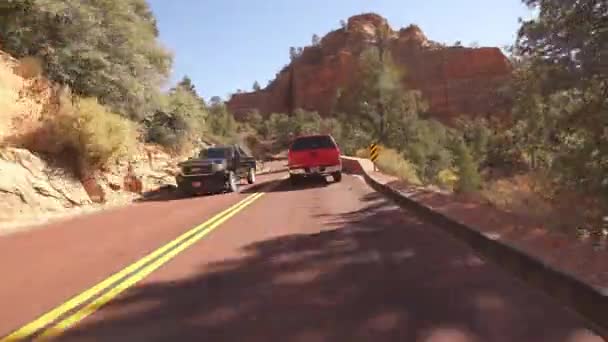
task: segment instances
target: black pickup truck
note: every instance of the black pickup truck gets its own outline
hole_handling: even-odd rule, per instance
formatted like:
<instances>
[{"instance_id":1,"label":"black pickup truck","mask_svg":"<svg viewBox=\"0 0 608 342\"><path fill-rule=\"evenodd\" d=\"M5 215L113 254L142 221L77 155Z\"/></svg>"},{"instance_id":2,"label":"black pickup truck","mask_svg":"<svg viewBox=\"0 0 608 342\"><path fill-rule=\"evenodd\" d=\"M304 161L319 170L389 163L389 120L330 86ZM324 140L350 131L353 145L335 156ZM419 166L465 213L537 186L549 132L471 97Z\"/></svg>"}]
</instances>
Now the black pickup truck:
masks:
<instances>
[{"instance_id":1,"label":"black pickup truck","mask_svg":"<svg viewBox=\"0 0 608 342\"><path fill-rule=\"evenodd\" d=\"M198 156L179 163L180 171L176 178L178 188L182 193L190 195L215 193L224 192L237 192L242 178L246 178L248 183L252 185L255 181L256 160L245 152L245 150L238 144L236 145L214 146L201 150Z\"/></svg>"}]
</instances>

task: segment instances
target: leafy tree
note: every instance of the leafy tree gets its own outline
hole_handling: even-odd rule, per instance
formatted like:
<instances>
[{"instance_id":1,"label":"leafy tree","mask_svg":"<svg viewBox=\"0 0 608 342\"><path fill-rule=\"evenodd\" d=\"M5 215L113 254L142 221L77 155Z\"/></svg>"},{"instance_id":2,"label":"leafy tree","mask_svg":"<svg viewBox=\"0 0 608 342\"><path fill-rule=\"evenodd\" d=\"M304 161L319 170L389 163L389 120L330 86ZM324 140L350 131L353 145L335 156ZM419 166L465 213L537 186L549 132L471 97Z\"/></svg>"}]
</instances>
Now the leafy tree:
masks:
<instances>
[{"instance_id":1,"label":"leafy tree","mask_svg":"<svg viewBox=\"0 0 608 342\"><path fill-rule=\"evenodd\" d=\"M260 113L257 109L254 109L249 112L246 117L246 122L252 127L260 134L265 135L264 128L265 128L264 123L264 119Z\"/></svg>"},{"instance_id":2,"label":"leafy tree","mask_svg":"<svg viewBox=\"0 0 608 342\"><path fill-rule=\"evenodd\" d=\"M435 182L439 173L443 170L450 168L453 162L452 152L446 147L450 145L451 137L446 127L437 121L433 120L421 120L419 119L410 121L404 131L407 139L398 145L398 148L404 152L405 157L414 163L421 179L426 182Z\"/></svg>"},{"instance_id":3,"label":"leafy tree","mask_svg":"<svg viewBox=\"0 0 608 342\"><path fill-rule=\"evenodd\" d=\"M276 138L279 144L285 146L291 139L295 131L295 126L294 121L287 114L279 113L272 113L269 118L266 122L267 127L268 135Z\"/></svg>"},{"instance_id":4,"label":"leafy tree","mask_svg":"<svg viewBox=\"0 0 608 342\"><path fill-rule=\"evenodd\" d=\"M307 111L302 109L296 109L292 118L293 122L293 135L319 134L321 129L321 119L320 115L316 112Z\"/></svg>"},{"instance_id":5,"label":"leafy tree","mask_svg":"<svg viewBox=\"0 0 608 342\"><path fill-rule=\"evenodd\" d=\"M155 18L145 0L114 0L87 2L72 0L27 0L23 1L4 1L0 6L0 35L3 39L2 46L4 50L19 58L27 56L40 57L50 79L70 86L76 94L98 98L102 104L109 105L113 111L138 119L154 112L161 102L159 87L169 74L172 60L170 53L159 44Z\"/></svg>"},{"instance_id":6,"label":"leafy tree","mask_svg":"<svg viewBox=\"0 0 608 342\"><path fill-rule=\"evenodd\" d=\"M298 58L298 52L296 48L292 46L292 47L289 48L289 52L290 60L293 61Z\"/></svg>"},{"instance_id":7,"label":"leafy tree","mask_svg":"<svg viewBox=\"0 0 608 342\"><path fill-rule=\"evenodd\" d=\"M217 106L223 103L221 97L217 96L212 96L210 99L210 105L213 106Z\"/></svg>"},{"instance_id":8,"label":"leafy tree","mask_svg":"<svg viewBox=\"0 0 608 342\"><path fill-rule=\"evenodd\" d=\"M608 21L608 2L601 0L575 1L554 0L523 0L526 4L538 10L540 17L522 22L514 52L525 62L520 68L520 77L515 85L514 98L515 106L514 111L518 116L518 125L532 165L549 168L559 181L563 185L601 195L608 200L608 148L608 137L604 128L608 125L608 72L604 62L608 59L608 32L605 28Z\"/></svg>"},{"instance_id":9,"label":"leafy tree","mask_svg":"<svg viewBox=\"0 0 608 342\"><path fill-rule=\"evenodd\" d=\"M485 162L489 152L491 141L492 132L488 120L484 119L473 119L461 118L458 123L457 127L461 130L465 142L470 149L473 157L477 163L482 164Z\"/></svg>"},{"instance_id":10,"label":"leafy tree","mask_svg":"<svg viewBox=\"0 0 608 342\"><path fill-rule=\"evenodd\" d=\"M237 123L232 114L228 110L225 104L221 102L214 101L210 106L208 110L209 111L208 120L208 128L212 134L219 136L226 137L233 137L237 130Z\"/></svg>"},{"instance_id":11,"label":"leafy tree","mask_svg":"<svg viewBox=\"0 0 608 342\"><path fill-rule=\"evenodd\" d=\"M260 91L261 89L261 87L257 80L256 80L253 85L253 87L252 87L254 91Z\"/></svg>"},{"instance_id":12,"label":"leafy tree","mask_svg":"<svg viewBox=\"0 0 608 342\"><path fill-rule=\"evenodd\" d=\"M317 34L313 34L311 41L311 42L313 46L317 46L320 45L321 39Z\"/></svg>"},{"instance_id":13,"label":"leafy tree","mask_svg":"<svg viewBox=\"0 0 608 342\"><path fill-rule=\"evenodd\" d=\"M409 121L415 119L419 112L426 110L426 106L422 100L419 92L405 90L401 82L402 70L397 67L388 53L380 59L380 50L376 48L370 48L362 53L356 80L352 86L342 91L337 100L336 108L341 112L350 114L348 120L368 131L373 139L389 145L405 136L402 131Z\"/></svg>"},{"instance_id":14,"label":"leafy tree","mask_svg":"<svg viewBox=\"0 0 608 342\"><path fill-rule=\"evenodd\" d=\"M343 130L341 122L338 119L329 117L331 118L326 118L321 121L320 128L320 133L332 135L336 140L341 141L342 139Z\"/></svg>"},{"instance_id":15,"label":"leafy tree","mask_svg":"<svg viewBox=\"0 0 608 342\"><path fill-rule=\"evenodd\" d=\"M608 17L608 3L604 0L569 1L563 0L522 0L526 5L539 10L539 18L525 21L520 28L516 47L522 55L537 58L547 65L554 67L552 71L553 75L560 78L560 82L550 82L546 85L554 89L566 89L572 86L581 86L594 79L602 81L605 87L608 79L608 70L605 66L605 62L608 58L608 30L606 30Z\"/></svg>"},{"instance_id":16,"label":"leafy tree","mask_svg":"<svg viewBox=\"0 0 608 342\"><path fill-rule=\"evenodd\" d=\"M341 129L342 133L341 135L336 137L343 152L350 155L355 155L356 151L365 146L367 146L373 141L372 132L361 125L350 115L343 114L339 114L338 120L342 125Z\"/></svg>"},{"instance_id":17,"label":"leafy tree","mask_svg":"<svg viewBox=\"0 0 608 342\"><path fill-rule=\"evenodd\" d=\"M478 167L474 160L468 147L461 139L456 144L456 164L458 172L458 181L456 185L456 191L461 192L474 192L479 190L481 186L481 177L478 171Z\"/></svg>"},{"instance_id":18,"label":"leafy tree","mask_svg":"<svg viewBox=\"0 0 608 342\"><path fill-rule=\"evenodd\" d=\"M177 87L181 88L190 92L193 94L198 96L195 86L192 82L192 81L186 74L186 77L185 75L179 83L178 81Z\"/></svg>"},{"instance_id":19,"label":"leafy tree","mask_svg":"<svg viewBox=\"0 0 608 342\"><path fill-rule=\"evenodd\" d=\"M399 71L391 58L390 49L390 45L392 30L387 24L376 27L375 36L375 46L377 50L380 64L377 91L377 113L380 118L380 142L384 142L386 134L386 124L387 120L386 115L385 101L390 101L395 99L392 93L400 90L400 80L401 76ZM391 97L387 99L387 95Z\"/></svg>"},{"instance_id":20,"label":"leafy tree","mask_svg":"<svg viewBox=\"0 0 608 342\"><path fill-rule=\"evenodd\" d=\"M199 98L188 90L181 87L178 87L164 96L160 109L153 115L147 118L145 122L147 127L147 140L153 142L175 149L180 149L189 141L201 135L205 127L208 114L205 109L201 104Z\"/></svg>"}]
</instances>

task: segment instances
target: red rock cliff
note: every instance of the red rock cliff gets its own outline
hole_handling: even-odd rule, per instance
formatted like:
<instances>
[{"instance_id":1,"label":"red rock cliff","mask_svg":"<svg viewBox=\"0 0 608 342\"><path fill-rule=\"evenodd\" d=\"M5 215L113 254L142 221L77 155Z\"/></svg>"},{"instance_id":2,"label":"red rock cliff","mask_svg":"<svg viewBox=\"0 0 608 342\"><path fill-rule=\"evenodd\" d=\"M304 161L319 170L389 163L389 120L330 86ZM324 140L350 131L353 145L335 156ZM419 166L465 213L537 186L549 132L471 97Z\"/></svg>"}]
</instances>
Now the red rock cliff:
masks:
<instances>
[{"instance_id":1,"label":"red rock cliff","mask_svg":"<svg viewBox=\"0 0 608 342\"><path fill-rule=\"evenodd\" d=\"M421 90L423 95L430 105L430 112L443 122L461 114L472 115L498 115L506 112L504 104L497 100L496 91L506 80L511 72L511 66L508 60L498 48L479 48L445 47L429 40L415 24L396 32L391 30L391 49L395 61L408 72L404 82L407 87ZM258 109L261 113L282 112L291 112L298 108L315 110L324 115L331 112L338 89L348 86L357 67L357 56L374 40L376 27L389 24L384 18L374 14L364 14L350 18L346 27L329 33L321 41L320 45L306 47L300 56L282 70L268 87L256 92L234 94L228 102L229 109L240 119L251 109Z\"/></svg>"}]
</instances>

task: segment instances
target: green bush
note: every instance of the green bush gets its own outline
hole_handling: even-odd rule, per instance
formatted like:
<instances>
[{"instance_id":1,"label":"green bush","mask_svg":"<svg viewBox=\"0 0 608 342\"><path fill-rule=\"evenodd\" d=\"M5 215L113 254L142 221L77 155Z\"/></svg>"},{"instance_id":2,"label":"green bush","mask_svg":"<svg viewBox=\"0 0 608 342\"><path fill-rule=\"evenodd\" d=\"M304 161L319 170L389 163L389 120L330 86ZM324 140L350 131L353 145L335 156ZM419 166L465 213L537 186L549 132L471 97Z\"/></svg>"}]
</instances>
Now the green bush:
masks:
<instances>
[{"instance_id":1,"label":"green bush","mask_svg":"<svg viewBox=\"0 0 608 342\"><path fill-rule=\"evenodd\" d=\"M297 109L294 113L294 116L291 117L292 124L293 134L297 136L298 135L319 134L321 130L321 122L322 120L320 116L317 112L313 112L307 111L301 109Z\"/></svg>"},{"instance_id":2,"label":"green bush","mask_svg":"<svg viewBox=\"0 0 608 342\"><path fill-rule=\"evenodd\" d=\"M462 134L469 147L473 157L477 162L481 164L485 162L491 147L492 140L491 138L493 134L488 121L484 119L471 119L461 118L459 123Z\"/></svg>"},{"instance_id":3,"label":"green bush","mask_svg":"<svg viewBox=\"0 0 608 342\"><path fill-rule=\"evenodd\" d=\"M296 129L295 128L295 122L287 114L279 113L272 113L266 123L268 133L268 137L272 137L276 138L279 145L286 146L292 138Z\"/></svg>"},{"instance_id":4,"label":"green bush","mask_svg":"<svg viewBox=\"0 0 608 342\"><path fill-rule=\"evenodd\" d=\"M209 109L209 113L207 121L207 128L210 133L216 136L231 138L237 133L238 125L234 117L228 110L224 103L219 103L217 104L213 104Z\"/></svg>"},{"instance_id":5,"label":"green bush","mask_svg":"<svg viewBox=\"0 0 608 342\"><path fill-rule=\"evenodd\" d=\"M407 129L410 133L406 136L404 141L400 144L405 156L416 166L418 173L424 182L431 183L437 182L437 176L440 171L451 167L453 162L453 155L449 148L450 142L450 134L446 127L437 121L433 120L419 120L411 120Z\"/></svg>"},{"instance_id":6,"label":"green bush","mask_svg":"<svg viewBox=\"0 0 608 342\"><path fill-rule=\"evenodd\" d=\"M338 116L338 120L341 124L339 128L340 134L335 136L343 154L348 155L353 155L363 146L368 146L373 139L370 131L362 127L356 123L346 115L343 114Z\"/></svg>"},{"instance_id":7,"label":"green bush","mask_svg":"<svg viewBox=\"0 0 608 342\"><path fill-rule=\"evenodd\" d=\"M457 144L455 149L456 159L456 163L458 170L458 181L456 184L456 191L465 193L478 191L481 187L482 180L478 170L478 166L473 157L467 145L461 140Z\"/></svg>"},{"instance_id":8,"label":"green bush","mask_svg":"<svg viewBox=\"0 0 608 342\"><path fill-rule=\"evenodd\" d=\"M147 133L148 137L148 141L156 143L160 145L168 148L175 151L179 150L181 146L184 146L188 141L188 137L184 131L179 131L166 126L156 125L149 128Z\"/></svg>"},{"instance_id":9,"label":"green bush","mask_svg":"<svg viewBox=\"0 0 608 342\"><path fill-rule=\"evenodd\" d=\"M262 135L268 138L272 137L276 138L278 144L285 146L290 142L292 138L301 135L328 133L333 134L337 140L342 131L340 123L337 119L322 119L320 115L316 112L312 112L300 109L296 109L293 116L281 113L272 113L266 121L260 125L258 132L262 132ZM255 122L255 116L248 121Z\"/></svg>"},{"instance_id":10,"label":"green bush","mask_svg":"<svg viewBox=\"0 0 608 342\"><path fill-rule=\"evenodd\" d=\"M344 131L341 123L338 119L334 118L326 118L322 120L320 125L321 133L325 134L329 134L333 136L337 141L341 141L342 137Z\"/></svg>"}]
</instances>

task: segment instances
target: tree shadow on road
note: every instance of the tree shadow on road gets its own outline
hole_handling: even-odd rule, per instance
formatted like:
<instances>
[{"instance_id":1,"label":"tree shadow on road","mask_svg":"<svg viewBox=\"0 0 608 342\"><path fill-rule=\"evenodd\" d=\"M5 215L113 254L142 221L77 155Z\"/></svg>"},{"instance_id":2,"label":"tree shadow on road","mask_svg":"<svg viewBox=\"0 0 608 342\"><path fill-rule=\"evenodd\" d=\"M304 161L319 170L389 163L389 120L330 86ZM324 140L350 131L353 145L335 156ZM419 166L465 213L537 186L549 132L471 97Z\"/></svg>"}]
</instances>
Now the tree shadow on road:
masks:
<instances>
[{"instance_id":1,"label":"tree shadow on road","mask_svg":"<svg viewBox=\"0 0 608 342\"><path fill-rule=\"evenodd\" d=\"M160 188L153 190L144 192L140 198L134 200L135 203L148 202L161 202L192 199L192 198L204 196L220 195L225 194L225 192L214 194L186 194L179 190L176 186L172 185L167 185Z\"/></svg>"},{"instance_id":2,"label":"tree shadow on road","mask_svg":"<svg viewBox=\"0 0 608 342\"><path fill-rule=\"evenodd\" d=\"M189 199L197 197L210 196L220 196L230 193L227 191L223 191L214 193L210 193L188 194L181 191L174 185L166 185L159 188L145 192L137 199L133 201L137 203L144 202L160 202ZM271 182L264 182L254 185L248 185L244 183L239 184L241 193L253 193L257 192ZM255 191L251 189L257 189Z\"/></svg>"},{"instance_id":3,"label":"tree shadow on road","mask_svg":"<svg viewBox=\"0 0 608 342\"><path fill-rule=\"evenodd\" d=\"M260 192L270 193L275 192L281 192L300 191L308 189L323 188L331 185L331 182L323 178L310 178L300 180L297 184L293 184L287 179L278 179L256 184L242 190L240 192L246 194Z\"/></svg>"},{"instance_id":4,"label":"tree shadow on road","mask_svg":"<svg viewBox=\"0 0 608 342\"><path fill-rule=\"evenodd\" d=\"M197 276L136 286L102 309L103 320L88 320L68 332L61 340L156 341L352 341L535 341L570 342L574 333L583 329L579 321L545 297L533 291L518 291L522 285L476 257L466 246L446 236L440 231L395 208L388 202L378 199L364 209L332 216L318 217L330 229L313 234L295 234L257 242L242 247L243 257L202 265Z\"/></svg>"},{"instance_id":5,"label":"tree shadow on road","mask_svg":"<svg viewBox=\"0 0 608 342\"><path fill-rule=\"evenodd\" d=\"M143 194L137 199L133 201L137 203L143 202L166 201L178 200L186 198L186 196L178 191L177 187L173 185L166 185L159 188L152 190L141 193Z\"/></svg>"}]
</instances>

